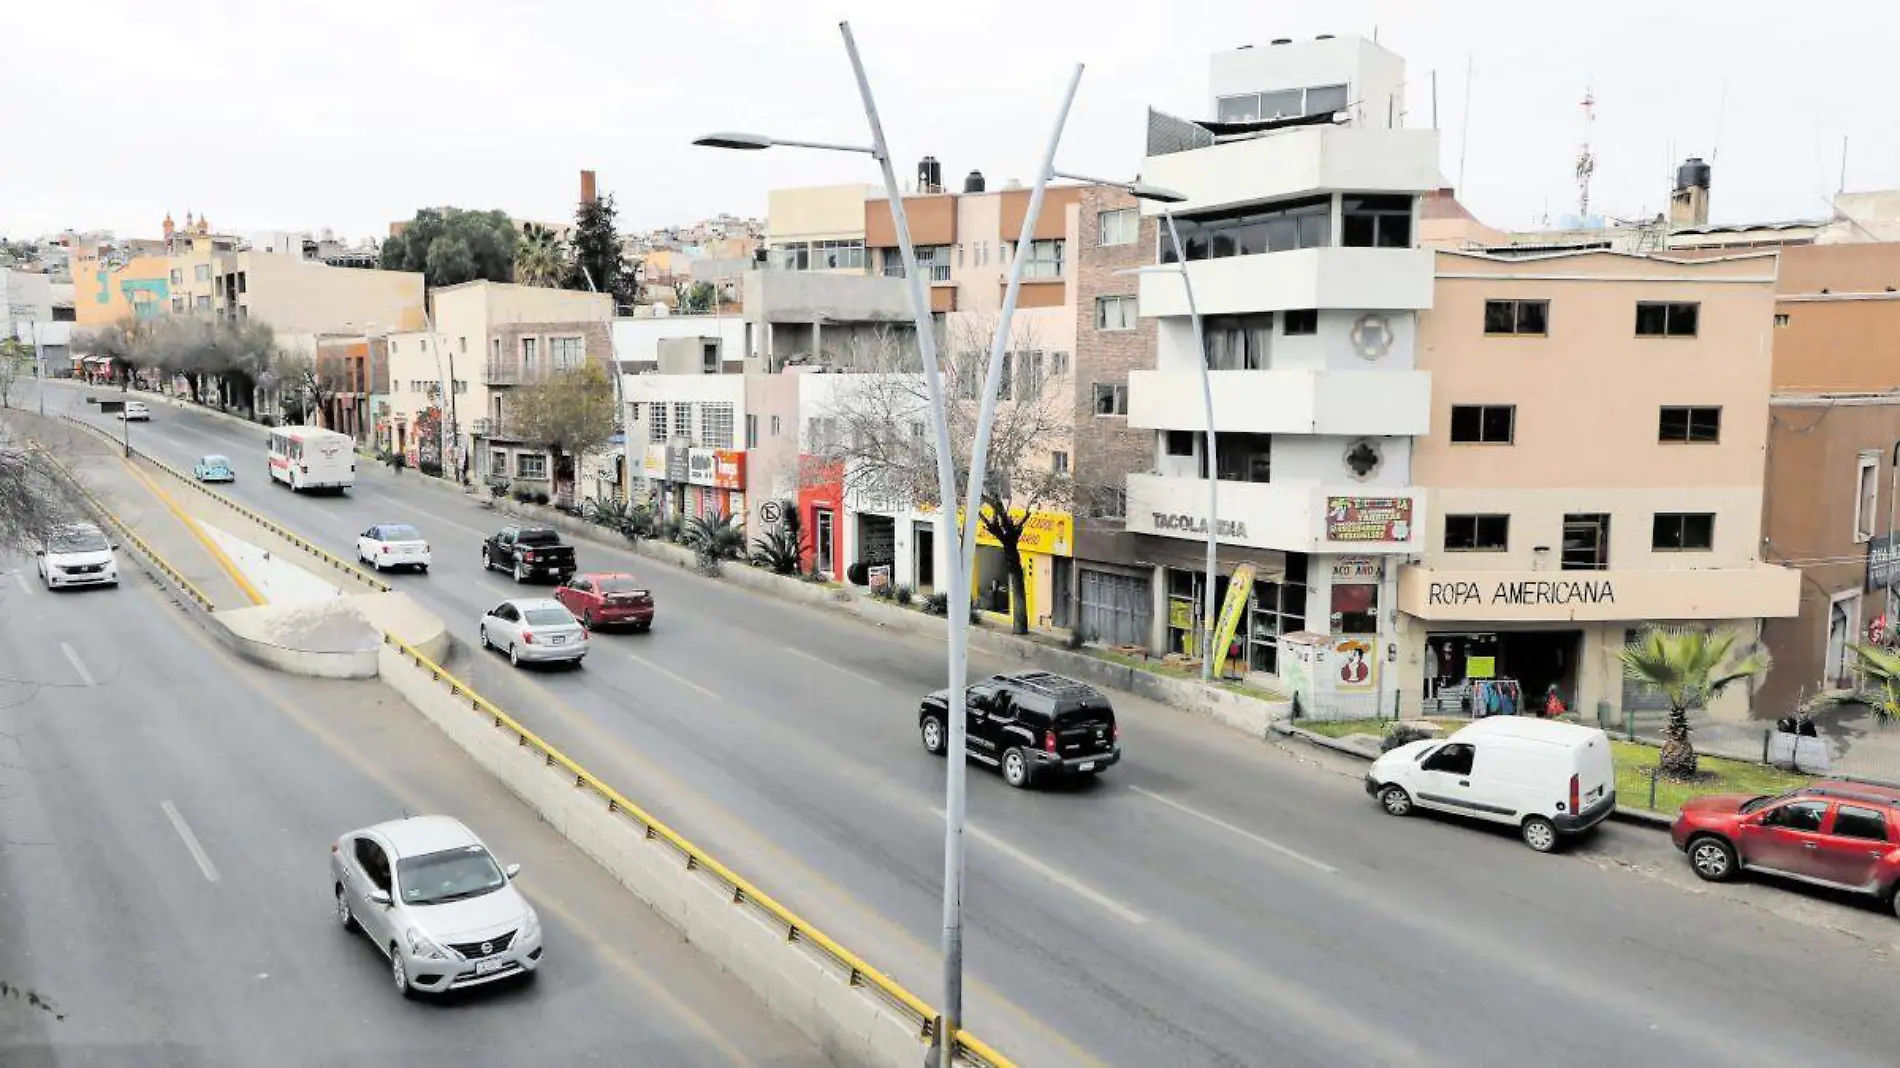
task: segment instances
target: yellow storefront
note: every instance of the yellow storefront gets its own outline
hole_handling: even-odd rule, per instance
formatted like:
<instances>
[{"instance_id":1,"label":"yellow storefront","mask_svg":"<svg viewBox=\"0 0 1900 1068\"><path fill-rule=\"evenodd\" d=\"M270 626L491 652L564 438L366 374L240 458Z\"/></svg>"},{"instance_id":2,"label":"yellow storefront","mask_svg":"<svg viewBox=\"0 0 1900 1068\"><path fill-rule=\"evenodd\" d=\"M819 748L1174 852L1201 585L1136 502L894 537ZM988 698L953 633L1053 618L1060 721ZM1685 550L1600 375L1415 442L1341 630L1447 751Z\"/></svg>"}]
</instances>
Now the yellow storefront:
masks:
<instances>
[{"instance_id":1,"label":"yellow storefront","mask_svg":"<svg viewBox=\"0 0 1900 1068\"><path fill-rule=\"evenodd\" d=\"M1025 613L1030 627L1046 629L1058 624L1060 603L1068 599L1073 553L1073 517L1067 512L1037 512L1029 515L1019 546L1024 571ZM1005 621L1011 617L1014 608L1007 581L1007 568L1003 546L979 523L975 564L972 570L971 596L985 612ZM1020 509L1012 509L1012 516L1021 520L1025 513Z\"/></svg>"}]
</instances>

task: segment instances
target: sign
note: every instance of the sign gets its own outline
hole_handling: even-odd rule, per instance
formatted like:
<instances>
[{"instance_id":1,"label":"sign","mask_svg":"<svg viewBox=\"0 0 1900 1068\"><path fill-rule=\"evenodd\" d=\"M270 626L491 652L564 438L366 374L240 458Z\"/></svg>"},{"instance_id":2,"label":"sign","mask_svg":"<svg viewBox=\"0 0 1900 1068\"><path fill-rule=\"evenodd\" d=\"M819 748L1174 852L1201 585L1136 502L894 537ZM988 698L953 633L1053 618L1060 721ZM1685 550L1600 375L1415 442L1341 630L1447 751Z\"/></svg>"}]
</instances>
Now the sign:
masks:
<instances>
[{"instance_id":1,"label":"sign","mask_svg":"<svg viewBox=\"0 0 1900 1068\"><path fill-rule=\"evenodd\" d=\"M728 489L744 489L745 455L744 451L695 447L687 449L687 482L694 485Z\"/></svg>"},{"instance_id":2,"label":"sign","mask_svg":"<svg viewBox=\"0 0 1900 1068\"><path fill-rule=\"evenodd\" d=\"M1332 583L1337 584L1376 584L1380 578L1380 566L1376 558L1359 556L1336 557L1332 566Z\"/></svg>"},{"instance_id":3,"label":"sign","mask_svg":"<svg viewBox=\"0 0 1900 1068\"><path fill-rule=\"evenodd\" d=\"M1335 693L1368 693L1376 690L1376 663L1372 656L1373 648L1367 642L1355 639L1347 639L1336 644L1333 649L1336 670L1332 680Z\"/></svg>"},{"instance_id":4,"label":"sign","mask_svg":"<svg viewBox=\"0 0 1900 1068\"><path fill-rule=\"evenodd\" d=\"M1413 500L1409 497L1351 497L1329 496L1326 505L1325 536L1328 541L1343 542L1403 542L1411 539Z\"/></svg>"},{"instance_id":5,"label":"sign","mask_svg":"<svg viewBox=\"0 0 1900 1068\"><path fill-rule=\"evenodd\" d=\"M1211 654L1215 657L1213 674L1216 679L1223 678L1235 634L1252 593L1255 571L1253 564L1243 562L1237 565L1229 579L1227 593L1221 608Z\"/></svg>"},{"instance_id":6,"label":"sign","mask_svg":"<svg viewBox=\"0 0 1900 1068\"><path fill-rule=\"evenodd\" d=\"M1205 517L1183 513L1152 512L1153 527L1159 531L1174 531L1205 536L1207 532L1207 523ZM1248 536L1244 522L1221 519L1218 523L1217 538L1244 539Z\"/></svg>"},{"instance_id":7,"label":"sign","mask_svg":"<svg viewBox=\"0 0 1900 1068\"><path fill-rule=\"evenodd\" d=\"M689 481L689 450L686 446L667 445L665 455L665 481L673 483L685 483Z\"/></svg>"},{"instance_id":8,"label":"sign","mask_svg":"<svg viewBox=\"0 0 1900 1068\"><path fill-rule=\"evenodd\" d=\"M1452 607L1469 606L1495 607L1512 606L1558 606L1590 604L1614 605L1616 600L1613 581L1608 579L1507 580L1490 583L1474 581L1434 581L1429 584L1426 600L1428 605Z\"/></svg>"},{"instance_id":9,"label":"sign","mask_svg":"<svg viewBox=\"0 0 1900 1068\"><path fill-rule=\"evenodd\" d=\"M712 448L687 448L687 473L685 481L692 485L703 486L712 486L716 462Z\"/></svg>"},{"instance_id":10,"label":"sign","mask_svg":"<svg viewBox=\"0 0 1900 1068\"><path fill-rule=\"evenodd\" d=\"M762 522L768 525L776 526L783 519L783 505L778 499L768 499L759 505L759 515Z\"/></svg>"},{"instance_id":11,"label":"sign","mask_svg":"<svg viewBox=\"0 0 1900 1068\"><path fill-rule=\"evenodd\" d=\"M1068 557L1073 555L1073 518L1068 512L1038 511L1028 515L1019 544L1022 554L1039 554ZM1000 549L1001 543L979 522L976 539L979 545ZM1025 511L1020 508L1011 508L1010 515L1020 522L1024 521ZM921 506L916 509L919 513L934 514L936 508ZM964 520L963 510L959 508L958 517L959 524Z\"/></svg>"},{"instance_id":12,"label":"sign","mask_svg":"<svg viewBox=\"0 0 1900 1068\"><path fill-rule=\"evenodd\" d=\"M1867 567L1866 590L1877 591L1900 585L1900 545L1896 545L1896 536L1892 531L1872 538L1867 544Z\"/></svg>"},{"instance_id":13,"label":"sign","mask_svg":"<svg viewBox=\"0 0 1900 1068\"><path fill-rule=\"evenodd\" d=\"M1886 618L1884 614L1875 617L1869 625L1868 630L1868 638L1871 643L1876 645L1883 644L1886 638L1887 628Z\"/></svg>"},{"instance_id":14,"label":"sign","mask_svg":"<svg viewBox=\"0 0 1900 1068\"><path fill-rule=\"evenodd\" d=\"M879 564L871 566L868 570L868 587L873 590L887 589L891 585L892 571L892 564Z\"/></svg>"},{"instance_id":15,"label":"sign","mask_svg":"<svg viewBox=\"0 0 1900 1068\"><path fill-rule=\"evenodd\" d=\"M643 473L648 479L663 480L667 469L667 447L663 444L647 444L643 456Z\"/></svg>"},{"instance_id":16,"label":"sign","mask_svg":"<svg viewBox=\"0 0 1900 1068\"><path fill-rule=\"evenodd\" d=\"M1468 656L1466 666L1466 677L1473 679L1490 679L1496 676L1495 656Z\"/></svg>"}]
</instances>

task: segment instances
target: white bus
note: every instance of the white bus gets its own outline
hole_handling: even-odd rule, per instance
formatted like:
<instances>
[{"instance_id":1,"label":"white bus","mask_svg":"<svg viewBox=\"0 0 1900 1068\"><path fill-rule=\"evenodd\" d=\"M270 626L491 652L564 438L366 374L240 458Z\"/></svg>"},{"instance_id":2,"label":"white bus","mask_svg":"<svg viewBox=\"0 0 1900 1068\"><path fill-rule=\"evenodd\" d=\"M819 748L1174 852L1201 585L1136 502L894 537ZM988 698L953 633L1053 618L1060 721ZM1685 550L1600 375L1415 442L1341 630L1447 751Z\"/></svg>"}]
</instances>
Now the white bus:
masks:
<instances>
[{"instance_id":1,"label":"white bus","mask_svg":"<svg viewBox=\"0 0 1900 1068\"><path fill-rule=\"evenodd\" d=\"M288 484L297 493L308 489L326 489L345 490L353 485L355 468L354 444L351 438L343 434L312 426L290 426L273 429L269 437L269 468L272 479Z\"/></svg>"}]
</instances>

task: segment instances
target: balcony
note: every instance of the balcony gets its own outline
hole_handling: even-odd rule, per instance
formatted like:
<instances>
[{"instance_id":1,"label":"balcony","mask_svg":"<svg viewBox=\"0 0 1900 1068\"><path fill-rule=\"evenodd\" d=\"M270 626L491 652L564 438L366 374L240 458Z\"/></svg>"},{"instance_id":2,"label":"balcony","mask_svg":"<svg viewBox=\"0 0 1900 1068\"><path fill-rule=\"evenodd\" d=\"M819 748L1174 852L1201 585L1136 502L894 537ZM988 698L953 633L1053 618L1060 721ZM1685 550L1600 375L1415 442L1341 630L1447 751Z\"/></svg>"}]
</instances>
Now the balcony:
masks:
<instances>
[{"instance_id":1,"label":"balcony","mask_svg":"<svg viewBox=\"0 0 1900 1068\"><path fill-rule=\"evenodd\" d=\"M1425 310L1432 306L1435 262L1433 250L1406 248L1321 247L1192 261L1187 266L1201 314L1208 315L1311 309ZM1139 313L1144 317L1189 315L1184 284L1171 272L1143 273L1139 279Z\"/></svg>"},{"instance_id":2,"label":"balcony","mask_svg":"<svg viewBox=\"0 0 1900 1068\"><path fill-rule=\"evenodd\" d=\"M1540 622L1681 620L1725 620L1796 617L1799 613L1801 572L1787 567L1760 564L1733 568L1577 571L1464 571L1405 565L1399 572L1399 610L1417 618L1434 621L1515 621Z\"/></svg>"},{"instance_id":3,"label":"balcony","mask_svg":"<svg viewBox=\"0 0 1900 1068\"><path fill-rule=\"evenodd\" d=\"M1141 171L1145 182L1191 194L1188 201L1171 207L1176 216L1341 190L1371 193L1424 193L1444 186L1438 167L1438 137L1436 131L1318 126L1293 128L1268 135L1145 159ZM1143 214L1159 215L1160 206L1144 203Z\"/></svg>"},{"instance_id":4,"label":"balcony","mask_svg":"<svg viewBox=\"0 0 1900 1068\"><path fill-rule=\"evenodd\" d=\"M1256 371L1211 371L1216 432L1340 435L1419 436L1428 433L1431 403L1429 372L1405 370L1264 370ZM1198 371L1136 370L1129 375L1129 427L1159 430L1201 430L1205 424L1203 396Z\"/></svg>"},{"instance_id":5,"label":"balcony","mask_svg":"<svg viewBox=\"0 0 1900 1068\"><path fill-rule=\"evenodd\" d=\"M1423 550L1424 495L1416 490L1368 490L1363 487L1325 486L1311 482L1255 483L1220 481L1218 541L1226 544L1304 553L1335 552L1374 555L1412 555ZM1193 541L1205 541L1207 484L1204 479L1138 473L1127 478L1127 531Z\"/></svg>"},{"instance_id":6,"label":"balcony","mask_svg":"<svg viewBox=\"0 0 1900 1068\"><path fill-rule=\"evenodd\" d=\"M540 381L548 376L549 370L545 364L539 361L527 367L519 360L490 360L484 364L484 382L490 386L509 386Z\"/></svg>"}]
</instances>

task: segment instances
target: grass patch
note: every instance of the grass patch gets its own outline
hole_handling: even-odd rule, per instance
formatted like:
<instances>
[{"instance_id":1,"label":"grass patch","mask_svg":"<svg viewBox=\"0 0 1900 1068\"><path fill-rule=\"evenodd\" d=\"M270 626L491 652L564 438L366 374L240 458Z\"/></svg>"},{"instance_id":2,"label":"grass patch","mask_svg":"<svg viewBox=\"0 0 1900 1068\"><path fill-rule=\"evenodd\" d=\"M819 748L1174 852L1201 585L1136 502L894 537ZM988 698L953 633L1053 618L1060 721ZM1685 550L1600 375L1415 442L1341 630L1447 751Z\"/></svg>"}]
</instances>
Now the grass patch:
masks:
<instances>
[{"instance_id":1,"label":"grass patch","mask_svg":"<svg viewBox=\"0 0 1900 1068\"><path fill-rule=\"evenodd\" d=\"M1200 681L1199 669L1187 669L1169 665L1158 659L1143 659L1100 648L1084 647L1081 651L1093 657L1122 666L1163 676L1191 681ZM1222 689L1254 698L1271 701L1280 701L1285 699L1283 695L1269 688L1228 680L1217 683Z\"/></svg>"},{"instance_id":2,"label":"grass patch","mask_svg":"<svg viewBox=\"0 0 1900 1068\"><path fill-rule=\"evenodd\" d=\"M1709 794L1732 793L1771 795L1788 791L1815 781L1813 777L1756 763L1701 755L1698 762L1699 776L1694 782L1676 782L1663 778L1656 781L1655 811L1673 816L1688 799ZM1651 777L1659 762L1660 748L1639 743L1611 740L1620 805L1649 809Z\"/></svg>"}]
</instances>

